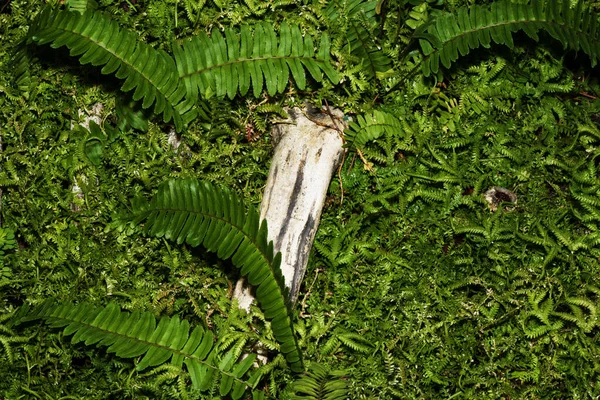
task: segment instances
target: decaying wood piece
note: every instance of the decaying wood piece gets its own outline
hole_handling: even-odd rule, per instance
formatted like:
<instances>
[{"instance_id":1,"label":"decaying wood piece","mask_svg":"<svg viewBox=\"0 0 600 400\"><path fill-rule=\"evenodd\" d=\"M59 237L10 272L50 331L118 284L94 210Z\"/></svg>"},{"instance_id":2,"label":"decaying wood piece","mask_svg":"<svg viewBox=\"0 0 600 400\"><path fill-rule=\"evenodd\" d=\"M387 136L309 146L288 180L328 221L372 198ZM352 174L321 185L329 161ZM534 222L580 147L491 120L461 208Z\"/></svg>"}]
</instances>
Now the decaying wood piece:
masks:
<instances>
[{"instance_id":1,"label":"decaying wood piece","mask_svg":"<svg viewBox=\"0 0 600 400\"><path fill-rule=\"evenodd\" d=\"M266 218L268 225L269 240L273 240L275 252L282 251L282 262L281 267L286 285L290 291L290 299L295 303L304 276L311 248L319 223L326 195L331 179L343 157L343 141L341 135L343 128L343 113L338 110L320 110L308 105L304 109L297 108L287 109L289 119L274 126L272 132L275 148L261 206L261 219ZM254 297L241 279L237 284L234 293L234 297L244 309L248 310Z\"/></svg>"}]
</instances>

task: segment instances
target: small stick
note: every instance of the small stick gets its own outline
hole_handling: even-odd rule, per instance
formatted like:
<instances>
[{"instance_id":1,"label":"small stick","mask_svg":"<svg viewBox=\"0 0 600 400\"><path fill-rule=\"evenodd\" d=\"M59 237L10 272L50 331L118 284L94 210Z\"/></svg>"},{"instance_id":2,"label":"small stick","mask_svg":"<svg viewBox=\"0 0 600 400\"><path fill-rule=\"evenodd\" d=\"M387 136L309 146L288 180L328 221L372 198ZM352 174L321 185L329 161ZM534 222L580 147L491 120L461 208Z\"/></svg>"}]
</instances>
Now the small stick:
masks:
<instances>
[{"instance_id":1,"label":"small stick","mask_svg":"<svg viewBox=\"0 0 600 400\"><path fill-rule=\"evenodd\" d=\"M318 266L315 271L316 273L312 283L311 284L304 297L301 304L301 311L299 316L301 317L305 317L307 315L303 312L305 312L306 304L306 300L308 297L317 279L320 269Z\"/></svg>"},{"instance_id":2,"label":"small stick","mask_svg":"<svg viewBox=\"0 0 600 400\"><path fill-rule=\"evenodd\" d=\"M597 97L589 94L585 92L580 92L579 95L595 100L597 99Z\"/></svg>"}]
</instances>

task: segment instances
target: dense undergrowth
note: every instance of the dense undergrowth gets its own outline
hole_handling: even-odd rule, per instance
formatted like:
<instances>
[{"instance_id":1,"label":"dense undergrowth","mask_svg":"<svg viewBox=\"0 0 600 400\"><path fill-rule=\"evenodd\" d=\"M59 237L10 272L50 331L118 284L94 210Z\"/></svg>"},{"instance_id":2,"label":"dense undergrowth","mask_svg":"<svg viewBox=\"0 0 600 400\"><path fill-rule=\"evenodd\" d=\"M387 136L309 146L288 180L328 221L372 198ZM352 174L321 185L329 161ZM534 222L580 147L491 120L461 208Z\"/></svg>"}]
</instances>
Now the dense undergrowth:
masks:
<instances>
[{"instance_id":1,"label":"dense undergrowth","mask_svg":"<svg viewBox=\"0 0 600 400\"><path fill-rule=\"evenodd\" d=\"M0 395L8 399L218 398L218 383L209 394L193 391L186 370L167 364L137 372L135 360L116 357L100 348L70 343L70 337L41 323L14 325L10 317L22 304L39 304L48 298L103 306L112 300L125 310L180 317L214 332L220 349L240 353L265 344L272 357L257 388L275 398L289 398L298 379L288 370L259 308L245 315L231 302L232 287L238 276L235 268L204 251L141 235L137 227L118 223L135 195L150 196L166 178L193 176L231 188L257 206L266 178L271 148L268 126L280 118L281 106L297 104L308 97L340 107L361 126L382 117L391 128L349 153L339 175L334 178L296 310L296 329L306 365L324 382L345 381L347 398L590 399L600 395L599 302L600 184L599 177L600 107L597 74L584 54L566 53L549 39L541 45L517 34L513 50L500 46L476 51L430 79L413 72L413 60L397 66L397 55L415 27L436 10L454 10L472 0L377 2L385 8L370 31L383 50L350 48L342 31L372 22L365 12L352 19L352 7L329 8L317 2L147 1L98 1L98 6L153 47L169 50L172 41L215 29L256 22L299 24L306 33L318 37L320 27L332 34L332 51L342 75L340 85L309 80L303 91L290 84L282 94L224 99L208 95L204 111L209 117L184 129L177 151L169 141L169 126L124 99L117 80L80 63L63 49L38 48L26 74L11 59L43 1L1 0L0 5L0 40L11 45L0 48L1 225L0 241ZM95 110L99 102L102 130L75 127ZM374 54L378 57L370 66L356 62ZM497 194L488 201L485 193L495 188Z\"/></svg>"}]
</instances>

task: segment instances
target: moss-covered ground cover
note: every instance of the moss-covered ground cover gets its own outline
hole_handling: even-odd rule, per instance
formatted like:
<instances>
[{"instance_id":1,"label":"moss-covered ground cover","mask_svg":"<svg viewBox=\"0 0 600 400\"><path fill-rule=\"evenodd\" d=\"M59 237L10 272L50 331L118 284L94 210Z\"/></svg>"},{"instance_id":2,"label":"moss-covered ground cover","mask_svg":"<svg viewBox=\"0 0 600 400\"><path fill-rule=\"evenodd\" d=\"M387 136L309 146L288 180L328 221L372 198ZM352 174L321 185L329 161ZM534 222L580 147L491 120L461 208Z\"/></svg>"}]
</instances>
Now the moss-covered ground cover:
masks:
<instances>
[{"instance_id":1,"label":"moss-covered ground cover","mask_svg":"<svg viewBox=\"0 0 600 400\"><path fill-rule=\"evenodd\" d=\"M301 395L302 376L291 373L258 306L247 316L230 299L239 271L210 252L143 235L139 226L123 222L136 195L149 198L168 177L194 177L232 189L253 205L259 205L271 154L269 126L282 118L282 107L300 104L306 99L342 108L354 123L355 135L371 123L387 126L349 151L343 166L333 180L295 314L295 328L310 378L322 389L315 398L334 398L332 387L339 387L340 398L423 399L591 399L600 396L599 304L600 300L600 125L598 73L584 53L567 52L547 35L536 42L517 32L513 49L501 46L477 50L430 78L413 68L419 61L418 46L406 47L416 28L437 14L486 1L379 1L365 2L181 0L66 2L73 9L95 7L152 46L172 54L173 41L207 32L261 22L298 24L304 34L319 38L325 30L331 37L332 63L342 76L339 84L308 78L302 90L291 81L281 93L226 97L207 91L202 110L206 115L190 123L182 132L176 150L169 139L170 124L144 110L118 89L123 82L89 65L83 65L64 48L29 45L27 57L19 51L35 16L45 5L44 1L0 0L0 219L0 399L120 399L219 398L219 379L206 391L194 390L187 370L168 363L136 371L140 358L120 358L101 347L71 344L71 336L36 320L17 325L15 316L23 305L37 306L47 300L102 306L116 302L122 309L184 319L214 333L219 354L254 352L261 342L270 358L255 388L265 395L283 399ZM99 124L88 129L77 126L97 113ZM360 49L351 47L357 37L370 40Z\"/></svg>"}]
</instances>

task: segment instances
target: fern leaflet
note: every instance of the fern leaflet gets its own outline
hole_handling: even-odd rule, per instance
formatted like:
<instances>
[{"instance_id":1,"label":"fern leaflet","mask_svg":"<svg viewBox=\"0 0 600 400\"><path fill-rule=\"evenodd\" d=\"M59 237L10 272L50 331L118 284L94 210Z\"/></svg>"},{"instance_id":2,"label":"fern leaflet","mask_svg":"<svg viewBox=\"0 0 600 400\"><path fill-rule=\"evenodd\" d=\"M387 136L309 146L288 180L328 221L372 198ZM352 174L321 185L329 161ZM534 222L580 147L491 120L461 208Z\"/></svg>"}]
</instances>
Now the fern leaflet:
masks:
<instances>
[{"instance_id":1,"label":"fern leaflet","mask_svg":"<svg viewBox=\"0 0 600 400\"><path fill-rule=\"evenodd\" d=\"M377 7L378 1L350 0L336 0L329 3L323 14L333 22L345 28L345 44L343 50L359 59L363 70L367 77L372 78L384 73L390 69L391 61L382 49L377 42L377 38L374 32L378 25L377 18ZM342 17L346 17L348 21L344 21Z\"/></svg>"},{"instance_id":2,"label":"fern leaflet","mask_svg":"<svg viewBox=\"0 0 600 400\"><path fill-rule=\"evenodd\" d=\"M184 363L188 370L194 387L202 391L211 389L216 379L220 378L220 395L224 396L231 392L234 399L239 399L251 384L242 380L257 357L254 353L238 363L232 350L220 357L213 342L214 337L212 333L197 325L191 332L188 320L180 320L178 316L161 318L157 325L154 315L149 312L122 312L119 306L113 303L103 308L96 308L84 303L76 305L66 304L55 305L49 300L25 314L21 322L43 318L52 328L64 328L64 335L73 335L72 344L83 342L87 345L108 346L107 351L115 353L118 357L129 358L143 356L137 365L135 370L142 371L149 367L160 365L170 360L172 364L180 368Z\"/></svg>"},{"instance_id":3,"label":"fern leaflet","mask_svg":"<svg viewBox=\"0 0 600 400\"><path fill-rule=\"evenodd\" d=\"M340 378L343 373L339 371L330 371L329 368L319 364L313 364L304 377L296 381L292 385L293 394L291 399L298 400L304 399L323 400L339 400L346 399L348 395L348 386L346 381Z\"/></svg>"},{"instance_id":4,"label":"fern leaflet","mask_svg":"<svg viewBox=\"0 0 600 400\"><path fill-rule=\"evenodd\" d=\"M349 127L345 130L344 135L347 147L363 148L366 142L378 139L382 134L397 135L401 133L403 129L399 120L394 115L380 111L375 110L371 113L357 116L356 122L353 121L349 122Z\"/></svg>"},{"instance_id":5,"label":"fern leaflet","mask_svg":"<svg viewBox=\"0 0 600 400\"><path fill-rule=\"evenodd\" d=\"M204 33L174 47L174 54L179 74L185 84L188 93L191 99L197 99L199 94L204 95L209 87L219 97L227 96L231 99L239 92L243 97L252 85L255 98L259 96L265 84L269 95L283 92L287 86L291 75L299 89L303 90L306 86L305 67L316 81L322 81L324 73L331 82L337 83L339 78L337 73L330 64L329 56L330 46L328 35L323 33L318 51L316 55L312 39L309 35L303 37L298 26L282 23L278 38L271 24L261 23L251 28L243 25L239 33L231 29L225 29L224 36L217 31L213 31L210 37Z\"/></svg>"},{"instance_id":6,"label":"fern leaflet","mask_svg":"<svg viewBox=\"0 0 600 400\"><path fill-rule=\"evenodd\" d=\"M127 92L135 89L133 96L134 100L142 100L142 108L148 108L154 104L154 113L163 115L163 120L167 122L173 119L177 130L181 131L185 123L193 119L193 113L189 111L190 103L182 101L185 94L185 88L179 79L174 61L165 51L157 50L146 44L138 41L135 34L118 26L116 22L100 12L87 10L83 14L47 7L39 14L30 28L29 40L39 45L48 44L53 48L68 46L71 56L78 56L81 64L103 65L101 72L105 74L113 74L120 79L125 79L121 90Z\"/></svg>"},{"instance_id":7,"label":"fern leaflet","mask_svg":"<svg viewBox=\"0 0 600 400\"><path fill-rule=\"evenodd\" d=\"M66 6L69 11L76 11L82 13L86 11L88 9L96 9L98 5L97 4L95 0L66 0L65 3Z\"/></svg>"},{"instance_id":8,"label":"fern leaflet","mask_svg":"<svg viewBox=\"0 0 600 400\"><path fill-rule=\"evenodd\" d=\"M219 188L208 183L190 179L168 180L160 186L155 196L149 204L138 198L134 200L134 222L138 223L145 220L145 230L151 235L165 238L194 246L202 245L209 251L216 252L218 257L225 259L231 258L233 264L240 269L242 276L248 276L248 282L256 287L256 298L266 318L270 319L274 336L280 344L280 349L294 372L303 371L301 356L292 324L292 312L280 267L281 253L274 254L272 242L267 242L267 222L259 223L259 214L253 207L246 213L241 199L232 192Z\"/></svg>"},{"instance_id":9,"label":"fern leaflet","mask_svg":"<svg viewBox=\"0 0 600 400\"><path fill-rule=\"evenodd\" d=\"M423 52L426 57L422 65L423 73L428 76L439 71L440 63L447 68L458 59L459 53L464 56L472 50L481 46L489 48L492 42L507 45L511 50L514 46L512 32L523 30L528 36L537 41L539 30L545 30L554 38L561 42L565 49L570 48L575 51L581 50L589 56L594 67L600 57L600 33L597 14L585 7L582 0L578 2L575 8L570 8L571 0L556 1L533 0L528 4L518 4L507 0L495 2L488 6L475 5L458 9L456 14L445 13L427 26L427 34L419 39Z\"/></svg>"}]
</instances>

